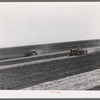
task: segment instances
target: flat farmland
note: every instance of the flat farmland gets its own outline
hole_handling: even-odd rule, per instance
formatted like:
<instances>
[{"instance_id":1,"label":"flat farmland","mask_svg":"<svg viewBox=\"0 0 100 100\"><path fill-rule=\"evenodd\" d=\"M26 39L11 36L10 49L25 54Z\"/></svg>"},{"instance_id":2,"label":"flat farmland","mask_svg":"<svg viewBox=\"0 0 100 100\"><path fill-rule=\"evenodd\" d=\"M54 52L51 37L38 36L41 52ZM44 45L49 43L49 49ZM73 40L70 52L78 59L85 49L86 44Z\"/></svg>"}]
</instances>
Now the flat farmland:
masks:
<instances>
[{"instance_id":1,"label":"flat farmland","mask_svg":"<svg viewBox=\"0 0 100 100\"><path fill-rule=\"evenodd\" d=\"M17 47L2 48L0 50L0 60L11 59L15 58L19 58L23 57L23 53L27 51L28 50L35 50L40 54L38 55L45 54L55 52L57 52L69 50L73 48L78 48L79 47L84 48L93 47L100 46L100 40L86 40L82 41L78 41L68 42L56 43L48 44L34 45L23 46Z\"/></svg>"},{"instance_id":2,"label":"flat farmland","mask_svg":"<svg viewBox=\"0 0 100 100\"><path fill-rule=\"evenodd\" d=\"M2 59L0 62L0 89L3 90L11 89L12 90L20 89L24 89L28 87L35 86L36 86L43 83L53 81L62 79L76 75L89 72L91 71L98 70L100 69L100 46L98 41L98 47L92 40L92 46L88 44L86 45L86 41L85 43L86 47L81 47L88 50L88 55L78 56L76 56L68 57L69 49L68 47L66 50L60 48L53 52L53 50L52 48L51 52L48 53L48 52L41 54L37 56L29 57L23 57L6 59ZM98 76L99 75L99 71L94 71L96 72L92 72L92 74L85 74L85 77L81 76L86 80L84 82L86 82L87 78L86 76L89 76L91 80L91 75L96 75L94 74L98 72ZM77 79L76 81L80 80L79 82L82 82L80 79L76 78ZM74 44L75 47L75 43L76 43L76 48L78 44L75 42ZM96 79L100 79L95 77L95 80L97 81ZM74 87L75 88L71 88L73 90L74 89L78 89ZM88 82L92 81L88 79ZM70 48L73 48L73 46L71 47L70 45ZM88 86L92 88L94 87ZM60 82L58 81L57 81L58 83ZM63 90L65 89L63 88L62 88ZM71 89L69 88L67 88L67 89ZM87 89L89 88L84 88ZM51 82L50 84L52 84ZM92 86L94 86L93 84ZM97 41L96 42L97 44ZM88 48L87 46L88 45ZM93 78L92 79L93 81ZM98 84L99 86L99 83ZM57 87L56 88L57 90Z\"/></svg>"},{"instance_id":3,"label":"flat farmland","mask_svg":"<svg viewBox=\"0 0 100 100\"><path fill-rule=\"evenodd\" d=\"M36 56L27 57L19 58L12 59L2 60L0 62L0 66L6 65L10 65L19 63L26 62L34 61L46 59L59 57L66 56L68 56L68 52L62 52L58 53L52 53L44 55Z\"/></svg>"},{"instance_id":4,"label":"flat farmland","mask_svg":"<svg viewBox=\"0 0 100 100\"><path fill-rule=\"evenodd\" d=\"M81 73L87 72L92 70L99 69L100 67L100 61L99 63L100 56L100 52L96 52L98 53L92 53L87 56L83 56L72 58L66 59L68 58L62 59L49 61L35 64L23 65L24 66L20 65L15 67L13 67L13 65L11 65L12 67L11 68L1 69L0 70L0 89L20 89L34 85L35 85L45 82L54 80L59 79L70 76L75 75Z\"/></svg>"}]
</instances>

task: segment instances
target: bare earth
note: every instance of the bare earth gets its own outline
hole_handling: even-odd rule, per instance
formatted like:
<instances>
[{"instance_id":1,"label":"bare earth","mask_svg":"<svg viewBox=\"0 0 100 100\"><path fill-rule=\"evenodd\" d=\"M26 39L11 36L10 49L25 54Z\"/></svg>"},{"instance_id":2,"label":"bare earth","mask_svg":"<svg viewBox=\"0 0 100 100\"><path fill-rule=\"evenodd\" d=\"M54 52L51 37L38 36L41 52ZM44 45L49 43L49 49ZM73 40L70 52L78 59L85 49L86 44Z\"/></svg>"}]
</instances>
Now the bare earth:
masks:
<instances>
[{"instance_id":1,"label":"bare earth","mask_svg":"<svg viewBox=\"0 0 100 100\"><path fill-rule=\"evenodd\" d=\"M89 48L83 48L88 50L89 56L79 56L81 57L75 56L68 56L68 52L70 51L64 51L47 54L43 55L39 55L34 57L27 57L4 60L1 60L0 63L0 89L21 89L28 90L26 89L37 90L85 90L90 89L96 86L99 86L100 84L100 72L99 65L100 67L99 60L99 53L95 55L95 52L96 53L100 51L100 47L93 47ZM90 55L90 54L94 54L94 55ZM97 58L93 57L96 56ZM98 65L95 64L99 63L98 64ZM71 59L73 60L70 60ZM87 71L89 72L86 72Z\"/></svg>"},{"instance_id":2,"label":"bare earth","mask_svg":"<svg viewBox=\"0 0 100 100\"><path fill-rule=\"evenodd\" d=\"M100 84L100 69L99 69L92 71L83 73L81 74L76 75L64 78L61 79L48 82L47 82L37 85L25 88L22 89L25 90L86 90L90 89L94 87L98 87ZM100 47L94 47L90 48L84 48L88 50L88 53L91 53L96 52L100 50Z\"/></svg>"},{"instance_id":3,"label":"bare earth","mask_svg":"<svg viewBox=\"0 0 100 100\"><path fill-rule=\"evenodd\" d=\"M48 82L47 82L37 85L22 89L25 90L86 90L94 87L100 85L100 69L98 69L93 71L83 73L81 74L76 75L68 77L61 79Z\"/></svg>"},{"instance_id":4,"label":"bare earth","mask_svg":"<svg viewBox=\"0 0 100 100\"><path fill-rule=\"evenodd\" d=\"M12 64L8 64L7 66L6 62L12 62L16 61L20 60L18 61L25 60L32 58L40 57L45 56L56 55L70 52L68 51L60 51L62 52L57 52L43 55L39 55L34 57L35 56L29 57L17 58L13 59L3 60L0 61L0 63L4 63L4 66L0 66L0 69L6 69L16 67L28 65L36 64L44 62L57 61L55 60L67 59L76 57L78 56L68 56L68 54L64 56L60 57L52 58L44 59L40 59L35 61L31 60L33 61L30 61L26 62L28 61L24 62ZM90 48L86 48L84 49L88 50L88 54L91 53L96 52L100 50L100 47L92 47Z\"/></svg>"},{"instance_id":5,"label":"bare earth","mask_svg":"<svg viewBox=\"0 0 100 100\"><path fill-rule=\"evenodd\" d=\"M68 56L69 50L66 51L63 51L50 53L47 53L34 56L26 57L16 58L12 59L2 60L0 62L4 62L11 61L20 60L32 58L46 56L55 55L60 54L67 53ZM84 48L84 49L88 50L88 53L92 53L98 51L100 51L100 47L98 46L96 47Z\"/></svg>"}]
</instances>

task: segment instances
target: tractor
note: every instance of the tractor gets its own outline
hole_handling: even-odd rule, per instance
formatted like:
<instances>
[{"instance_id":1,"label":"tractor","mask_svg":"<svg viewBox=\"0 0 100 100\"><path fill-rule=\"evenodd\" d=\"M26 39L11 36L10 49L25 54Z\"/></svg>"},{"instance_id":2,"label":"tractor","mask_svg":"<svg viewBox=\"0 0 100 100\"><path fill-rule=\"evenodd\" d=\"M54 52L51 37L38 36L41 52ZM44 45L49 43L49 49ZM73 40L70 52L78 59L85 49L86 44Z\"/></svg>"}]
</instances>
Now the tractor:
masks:
<instances>
[{"instance_id":1,"label":"tractor","mask_svg":"<svg viewBox=\"0 0 100 100\"><path fill-rule=\"evenodd\" d=\"M75 55L79 56L80 55L87 55L87 50L83 50L79 48L77 49L71 49L69 55L70 56L74 56Z\"/></svg>"},{"instance_id":2,"label":"tractor","mask_svg":"<svg viewBox=\"0 0 100 100\"><path fill-rule=\"evenodd\" d=\"M27 50L23 55L25 56L23 57L34 56L39 54L35 51L37 50Z\"/></svg>"}]
</instances>

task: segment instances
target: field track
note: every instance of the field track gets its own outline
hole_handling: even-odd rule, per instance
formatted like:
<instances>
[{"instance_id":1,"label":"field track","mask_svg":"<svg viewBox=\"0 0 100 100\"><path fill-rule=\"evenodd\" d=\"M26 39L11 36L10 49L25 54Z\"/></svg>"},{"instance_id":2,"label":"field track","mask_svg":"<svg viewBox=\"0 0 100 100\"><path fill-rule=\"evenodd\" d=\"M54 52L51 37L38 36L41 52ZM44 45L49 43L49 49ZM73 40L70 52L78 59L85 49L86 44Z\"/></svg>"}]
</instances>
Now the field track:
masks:
<instances>
[{"instance_id":1,"label":"field track","mask_svg":"<svg viewBox=\"0 0 100 100\"><path fill-rule=\"evenodd\" d=\"M89 54L86 56L75 56L69 57L68 55L68 51L65 51L53 53L42 55L37 56L33 57L26 57L13 59L3 60L0 61L0 89L21 89L32 86L34 85L34 86L45 82L57 80L72 76L73 75L79 74L90 71L99 69L100 62L98 62L100 58L100 52L96 52L100 50L100 47L93 47L91 48L85 48L87 49ZM70 88L73 89L75 88ZM92 75L94 75L93 73ZM76 81L78 81L77 79Z\"/></svg>"},{"instance_id":2,"label":"field track","mask_svg":"<svg viewBox=\"0 0 100 100\"><path fill-rule=\"evenodd\" d=\"M85 90L90 89L96 86L100 85L100 69L99 69L92 71L83 73L81 74L76 75L64 78L57 80L52 81L43 83L38 85L33 86L26 88L22 89L25 90Z\"/></svg>"},{"instance_id":3,"label":"field track","mask_svg":"<svg viewBox=\"0 0 100 100\"><path fill-rule=\"evenodd\" d=\"M38 63L44 60L46 61L46 59L50 59L53 60L55 58L60 57L68 56L68 53L66 52L62 52L64 53L59 53L46 55L33 56L29 57L18 58L14 59L2 60L0 62L0 66L6 65L10 65L15 64L13 65L17 64L20 65L18 64L22 65L22 63L27 64L29 64L30 63L31 65L31 62L36 63L37 62ZM67 57L67 58L68 58L69 57ZM33 61L34 61L35 62L33 62Z\"/></svg>"},{"instance_id":4,"label":"field track","mask_svg":"<svg viewBox=\"0 0 100 100\"><path fill-rule=\"evenodd\" d=\"M69 57L69 54L68 56L69 51L63 51L59 52L56 52L48 54L44 54L40 55L27 57L17 58L12 59L2 60L0 62L0 66L9 65L10 65L14 64L15 67L16 65L15 64L17 64L18 66L22 65L23 62L25 65L30 63L31 65L31 62L35 61L34 63L36 63L36 62L37 61L37 64L38 63L42 61L42 62L45 61L43 62L48 61L52 61L53 60L67 58L65 59L69 58L73 58L74 57ZM98 50L100 47L94 47L96 48L93 47L91 48L84 48L88 50L88 53L92 53L96 51L98 51ZM45 59L49 59L50 60L45 60ZM18 64L19 62L20 64L21 65ZM37 60L40 60L38 61ZM8 67L9 69L9 66Z\"/></svg>"},{"instance_id":5,"label":"field track","mask_svg":"<svg viewBox=\"0 0 100 100\"><path fill-rule=\"evenodd\" d=\"M3 69L7 69L17 67L21 67L29 65L38 64L44 63L47 62L55 61L64 60L65 58L65 60L70 58L74 58L78 56L71 57L65 56L64 57L60 57L54 58L44 59L36 61L27 62L15 64L9 65L0 66L0 70Z\"/></svg>"}]
</instances>

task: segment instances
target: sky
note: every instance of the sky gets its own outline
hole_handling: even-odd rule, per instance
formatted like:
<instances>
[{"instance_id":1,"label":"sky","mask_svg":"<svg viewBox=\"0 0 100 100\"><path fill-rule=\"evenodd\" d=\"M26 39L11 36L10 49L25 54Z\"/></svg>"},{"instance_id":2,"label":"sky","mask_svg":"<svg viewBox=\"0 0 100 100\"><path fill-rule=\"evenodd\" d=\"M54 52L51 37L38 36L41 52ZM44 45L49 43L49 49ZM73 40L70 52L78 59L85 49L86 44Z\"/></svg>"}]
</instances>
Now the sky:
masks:
<instances>
[{"instance_id":1,"label":"sky","mask_svg":"<svg viewBox=\"0 0 100 100\"><path fill-rule=\"evenodd\" d=\"M30 2L32 3L26 2L14 2L16 3L10 2L6 2L4 3L0 3L0 48L7 47L11 47L29 45L41 44L50 43L54 43L72 41L82 40L95 39L100 39L100 2Z\"/></svg>"}]
</instances>

